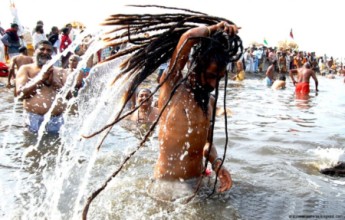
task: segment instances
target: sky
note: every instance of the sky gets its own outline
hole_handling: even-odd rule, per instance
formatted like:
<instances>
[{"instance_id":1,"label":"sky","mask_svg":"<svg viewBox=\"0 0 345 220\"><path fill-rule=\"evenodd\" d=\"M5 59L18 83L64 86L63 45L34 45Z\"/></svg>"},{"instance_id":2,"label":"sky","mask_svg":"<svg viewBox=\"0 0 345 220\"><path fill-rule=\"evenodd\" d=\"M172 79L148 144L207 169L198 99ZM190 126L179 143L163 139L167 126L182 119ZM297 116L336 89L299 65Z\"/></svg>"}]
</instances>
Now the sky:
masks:
<instances>
[{"instance_id":1,"label":"sky","mask_svg":"<svg viewBox=\"0 0 345 220\"><path fill-rule=\"evenodd\" d=\"M9 7L10 2L14 2L17 9L18 16L22 24L32 30L38 20L43 20L44 24L45 32L48 33L53 25L60 27L72 21L79 21L85 24L89 28L101 28L97 25L110 15L118 13L138 13L143 11L124 6L130 4L152 4L184 8L206 13L213 16L222 17L232 21L236 24L241 27L239 35L242 39L245 46L247 46L254 41L262 43L266 40L270 46L276 46L279 41L293 41L299 45L299 49L310 52L315 52L320 56L326 54L335 58L345 59L344 47L345 31L342 31L342 17L344 9L341 4L342 0L230 0L156 0L78 0L61 0L57 1L47 0L0 0L0 21L3 28L8 29L12 20L12 15ZM294 39L290 38L290 31L292 28ZM145 12L150 11L146 8Z\"/></svg>"}]
</instances>

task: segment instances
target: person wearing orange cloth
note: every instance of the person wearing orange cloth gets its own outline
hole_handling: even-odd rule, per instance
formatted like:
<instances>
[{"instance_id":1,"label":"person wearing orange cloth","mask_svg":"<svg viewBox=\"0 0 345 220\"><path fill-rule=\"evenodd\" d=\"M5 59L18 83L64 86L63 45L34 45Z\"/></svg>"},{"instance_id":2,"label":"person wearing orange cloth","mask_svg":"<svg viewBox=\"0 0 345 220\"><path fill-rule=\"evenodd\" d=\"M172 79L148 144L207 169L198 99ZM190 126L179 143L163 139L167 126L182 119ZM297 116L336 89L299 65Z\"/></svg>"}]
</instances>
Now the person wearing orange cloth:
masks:
<instances>
[{"instance_id":1,"label":"person wearing orange cloth","mask_svg":"<svg viewBox=\"0 0 345 220\"><path fill-rule=\"evenodd\" d=\"M302 94L305 95L309 94L310 90L309 85L310 78L312 77L315 83L315 87L316 93L318 90L318 80L315 73L311 68L311 66L309 62L306 62L301 68L289 70L289 74L292 81L295 86L295 91L296 95ZM294 76L296 73L297 75L297 82Z\"/></svg>"}]
</instances>

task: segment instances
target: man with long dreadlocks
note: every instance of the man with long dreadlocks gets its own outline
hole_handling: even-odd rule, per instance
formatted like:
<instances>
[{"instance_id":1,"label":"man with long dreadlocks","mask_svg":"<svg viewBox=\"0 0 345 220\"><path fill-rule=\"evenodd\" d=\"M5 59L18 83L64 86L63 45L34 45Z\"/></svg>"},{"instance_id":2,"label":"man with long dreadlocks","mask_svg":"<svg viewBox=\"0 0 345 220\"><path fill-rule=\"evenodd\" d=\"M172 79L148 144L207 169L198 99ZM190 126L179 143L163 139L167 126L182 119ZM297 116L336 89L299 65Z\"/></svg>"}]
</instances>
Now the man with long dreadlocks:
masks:
<instances>
[{"instance_id":1,"label":"man with long dreadlocks","mask_svg":"<svg viewBox=\"0 0 345 220\"><path fill-rule=\"evenodd\" d=\"M220 80L225 76L224 108L225 110L227 73L226 68L229 63L237 61L242 55L243 49L242 41L237 34L239 28L230 21L217 17L213 17L202 13L184 9L177 9L178 10L186 11L190 14L179 13L153 14L116 14L109 17L103 24L105 25L118 26L110 33L116 33L115 37L107 37L103 39L110 46L116 46L130 42L133 46L125 48L106 60L111 60L130 55L121 64L122 72L118 74L113 82L115 84L118 79L125 77L130 81L123 96L121 109L112 123L89 135L82 135L89 138L101 133L109 128L138 109L142 103L149 100L160 88L160 93L158 101L159 115L135 151L129 154L117 170L108 178L104 184L89 197L83 211L83 219L86 219L89 207L94 198L106 187L108 182L119 173L123 166L145 142L159 121L159 140L160 150L158 160L155 166L154 177L159 182L172 183L171 187L180 182L198 183L207 172L206 165L210 162L220 182L219 193L230 189L232 185L231 175L226 168L222 166L226 153L227 139L226 135L224 154L222 158L218 157L213 141L213 133L215 121L217 100ZM121 115L126 105L142 82L156 70L160 65L170 60L168 67L163 74L157 87L147 99L143 101L131 111ZM139 6L135 7L158 7L168 9L176 9L160 6ZM142 36L145 32L153 32L148 38ZM201 184L197 184L193 189L198 190ZM188 70L186 74L183 70L186 66ZM227 122L225 124L225 132L227 132ZM215 96L210 95L215 90ZM186 65L190 57L190 63ZM226 122L226 112L224 110Z\"/></svg>"},{"instance_id":2,"label":"man with long dreadlocks","mask_svg":"<svg viewBox=\"0 0 345 220\"><path fill-rule=\"evenodd\" d=\"M188 59L188 56L192 47L197 44L195 51L192 57L191 65L192 71L184 83L178 88L170 101L169 105L162 115L160 122L159 138L160 142L160 152L158 161L155 168L155 178L167 180L177 180L182 181L201 177L205 169L203 162L203 157L206 157L211 162L213 170L217 172L220 182L219 192L223 192L231 188L232 184L232 180L229 172L222 166L223 160L217 156L216 148L211 145L209 140L213 106L211 106L210 99L210 94L214 89L218 89L220 79L224 77L226 71L226 67L230 59L228 53L225 49L227 43L226 39L226 35L236 35L238 31L237 27L223 21L215 25L192 28L182 35L178 44L172 56L168 71L164 72L161 82L163 82L165 78L169 77L162 86L158 102L160 110L167 101L176 84L183 78L182 71Z\"/></svg>"}]
</instances>

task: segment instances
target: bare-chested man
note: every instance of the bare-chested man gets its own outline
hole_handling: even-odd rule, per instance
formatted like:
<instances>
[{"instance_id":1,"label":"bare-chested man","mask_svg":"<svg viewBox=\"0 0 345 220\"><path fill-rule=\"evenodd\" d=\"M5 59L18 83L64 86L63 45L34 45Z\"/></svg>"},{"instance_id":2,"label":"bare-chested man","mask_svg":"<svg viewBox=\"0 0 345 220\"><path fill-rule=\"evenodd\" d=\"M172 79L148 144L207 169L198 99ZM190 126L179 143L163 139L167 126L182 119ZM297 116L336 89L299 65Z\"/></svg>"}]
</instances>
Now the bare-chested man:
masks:
<instances>
[{"instance_id":1,"label":"bare-chested man","mask_svg":"<svg viewBox=\"0 0 345 220\"><path fill-rule=\"evenodd\" d=\"M296 95L308 95L310 91L309 84L310 78L314 78L313 79L315 83L315 87L316 93L318 90L318 80L315 73L311 68L311 66L308 61L300 68L296 69L291 69L289 74L292 81L295 86L295 91ZM297 75L297 81L294 76L296 73Z\"/></svg>"},{"instance_id":2,"label":"bare-chested man","mask_svg":"<svg viewBox=\"0 0 345 220\"><path fill-rule=\"evenodd\" d=\"M34 63L21 66L17 74L16 91L18 97L24 100L23 103L24 108L28 114L27 115L26 123L31 131L36 133L39 129L46 113L50 110L57 94L66 81L67 76L65 70L52 66L47 69L39 79L35 78L39 73L44 65L50 60L53 52L53 45L48 41L44 40L39 42L35 50L34 59L35 57ZM65 109L65 105L59 100L52 110L50 119L46 126L45 130L49 133L58 133L63 121L62 114Z\"/></svg>"},{"instance_id":3,"label":"bare-chested man","mask_svg":"<svg viewBox=\"0 0 345 220\"><path fill-rule=\"evenodd\" d=\"M209 158L213 169L219 172L220 187L217 191L222 192L230 189L232 185L231 175L225 167L221 166L222 161L218 156L215 146L210 146L208 138L211 124L212 106L210 103L210 94L218 85L220 79L224 77L227 65L229 61L229 54L225 52L225 46L218 43L211 44L208 40L208 44L202 46L199 50L195 48L194 53L201 52L203 56L194 57L196 65L188 79L178 88L175 94L170 101L169 105L162 115L160 122L159 135L160 151L154 174L156 179L171 181L183 181L196 179L200 178L204 170L203 158L207 157L209 150L211 150ZM214 25L197 27L189 30L182 35L178 44L172 56L168 70L163 73L160 81L163 82L169 72L172 74L162 86L157 106L161 109L167 101L174 87L183 76L182 71L186 64L192 47L200 42L200 37L211 37L216 42L224 42L224 34L233 35L237 34L238 28L225 22L221 22Z\"/></svg>"},{"instance_id":4,"label":"bare-chested man","mask_svg":"<svg viewBox=\"0 0 345 220\"><path fill-rule=\"evenodd\" d=\"M265 80L266 84L268 87L272 86L272 85L274 81L274 77L275 67L277 63L277 60L272 60L274 61L270 61L270 64L266 71L266 75Z\"/></svg>"},{"instance_id":5,"label":"bare-chested man","mask_svg":"<svg viewBox=\"0 0 345 220\"><path fill-rule=\"evenodd\" d=\"M17 69L18 71L20 67L25 64L29 64L34 62L33 58L30 56L28 56L27 49L25 46L19 48L19 52L20 54L16 56L11 59L9 71L7 88L11 88L12 87L11 82L12 76L15 80L16 75L15 72Z\"/></svg>"},{"instance_id":6,"label":"bare-chested man","mask_svg":"<svg viewBox=\"0 0 345 220\"><path fill-rule=\"evenodd\" d=\"M131 121L135 121L139 124L146 123L151 123L155 121L156 120L159 113L158 108L152 106L152 103L153 99L151 96L151 98L142 104L140 108L135 111L129 118ZM146 88L141 88L143 89L140 89L137 95L136 101L137 105L138 105L151 95L151 91L150 90Z\"/></svg>"}]
</instances>

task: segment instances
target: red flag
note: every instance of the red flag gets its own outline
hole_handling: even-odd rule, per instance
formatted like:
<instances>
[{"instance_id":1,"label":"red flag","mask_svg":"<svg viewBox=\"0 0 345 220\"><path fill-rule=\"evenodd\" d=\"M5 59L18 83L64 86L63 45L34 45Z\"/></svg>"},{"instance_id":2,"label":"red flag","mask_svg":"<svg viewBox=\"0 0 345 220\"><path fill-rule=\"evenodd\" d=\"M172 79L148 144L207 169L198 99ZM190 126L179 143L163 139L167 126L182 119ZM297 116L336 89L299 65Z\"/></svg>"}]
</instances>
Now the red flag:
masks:
<instances>
[{"instance_id":1,"label":"red flag","mask_svg":"<svg viewBox=\"0 0 345 220\"><path fill-rule=\"evenodd\" d=\"M290 37L293 39L294 38L292 30L292 29L291 27L290 33Z\"/></svg>"}]
</instances>

